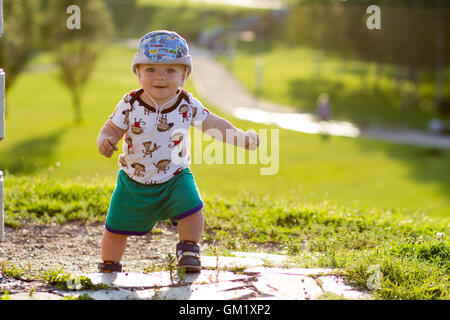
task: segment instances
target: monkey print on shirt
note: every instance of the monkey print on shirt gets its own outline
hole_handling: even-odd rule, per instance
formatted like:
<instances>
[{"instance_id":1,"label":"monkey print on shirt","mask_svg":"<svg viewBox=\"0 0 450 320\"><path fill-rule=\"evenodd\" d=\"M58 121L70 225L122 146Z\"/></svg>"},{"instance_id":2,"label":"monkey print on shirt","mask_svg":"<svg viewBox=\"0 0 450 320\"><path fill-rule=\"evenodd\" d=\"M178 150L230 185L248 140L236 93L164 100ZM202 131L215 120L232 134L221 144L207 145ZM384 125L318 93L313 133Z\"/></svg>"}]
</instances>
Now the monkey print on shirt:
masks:
<instances>
[{"instance_id":1,"label":"monkey print on shirt","mask_svg":"<svg viewBox=\"0 0 450 320\"><path fill-rule=\"evenodd\" d=\"M119 155L119 168L125 172L130 178L140 183L149 184L164 183L189 166L191 162L190 151L190 126L199 124L207 118L209 111L191 94L183 89L177 100L173 105L162 110L158 113L142 99L143 89L139 89L126 94L117 105L114 112L109 119L116 125L126 131L122 149L123 153Z\"/></svg>"}]
</instances>

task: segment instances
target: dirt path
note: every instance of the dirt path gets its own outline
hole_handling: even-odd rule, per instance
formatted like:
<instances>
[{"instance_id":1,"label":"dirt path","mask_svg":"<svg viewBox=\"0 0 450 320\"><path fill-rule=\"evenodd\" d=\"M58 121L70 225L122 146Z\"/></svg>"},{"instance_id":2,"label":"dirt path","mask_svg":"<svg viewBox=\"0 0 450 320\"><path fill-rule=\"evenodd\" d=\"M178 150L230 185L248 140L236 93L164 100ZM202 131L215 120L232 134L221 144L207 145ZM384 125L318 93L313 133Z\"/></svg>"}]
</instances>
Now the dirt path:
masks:
<instances>
[{"instance_id":1,"label":"dirt path","mask_svg":"<svg viewBox=\"0 0 450 320\"><path fill-rule=\"evenodd\" d=\"M48 225L30 225L19 229L5 228L5 239L0 244L0 262L9 262L20 268L25 268L30 274L35 275L57 268L69 273L75 273L98 272L97 265L101 257L101 240L104 228L103 224L68 223L63 225L54 224ZM163 264L168 254L175 254L175 248L178 238L176 228L165 223L159 223L154 231L144 236L128 238L127 248L122 261L124 271L141 272L154 263ZM43 291L48 291L48 287L37 281L26 282L14 280L0 274L0 294L7 289L11 293L28 292L31 287L36 287Z\"/></svg>"},{"instance_id":2,"label":"dirt path","mask_svg":"<svg viewBox=\"0 0 450 320\"><path fill-rule=\"evenodd\" d=\"M352 299L371 299L366 289L350 287L341 277L334 275L332 269L271 268L264 265L264 260L258 261L258 253L245 253L244 257L202 257L202 264L205 268L201 274L187 275L186 282L182 285L169 281L169 272L158 272L147 275L142 273L155 262L163 266L167 264L166 258L169 253L174 254L174 249L178 240L176 228L161 222L153 232L141 237L129 237L128 244L123 260L124 273L103 277L102 282L110 285L117 279L116 288L97 291L88 291L89 296L95 299L106 300L151 299L174 299L179 300L194 299L208 300L212 297L219 300L240 299L264 299L301 300L318 299L326 292ZM11 263L20 268L25 268L27 273L35 277L47 271L59 269L72 274L87 274L98 283L97 265L100 255L100 242L104 228L103 224L68 223L63 225L52 224L47 226L31 225L18 229L6 228L5 241L0 243L0 262ZM55 287L37 279L29 280L20 280L4 275L0 271L0 297L7 291L12 300L61 300L66 295L77 295L86 291L62 292ZM242 264L247 265L246 272L235 273L217 268L226 266L233 267ZM208 244L202 244L203 252ZM267 259L272 255L262 255ZM275 260L281 263L280 256Z\"/></svg>"}]
</instances>

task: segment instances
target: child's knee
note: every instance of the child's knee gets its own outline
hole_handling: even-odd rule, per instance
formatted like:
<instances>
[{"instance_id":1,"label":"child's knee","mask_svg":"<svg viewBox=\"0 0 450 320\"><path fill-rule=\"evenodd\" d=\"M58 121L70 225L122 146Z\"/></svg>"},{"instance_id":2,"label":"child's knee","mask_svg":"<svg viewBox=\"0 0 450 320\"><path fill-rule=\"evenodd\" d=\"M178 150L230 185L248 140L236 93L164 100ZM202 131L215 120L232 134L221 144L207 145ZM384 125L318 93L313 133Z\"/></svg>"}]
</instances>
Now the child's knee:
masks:
<instances>
[{"instance_id":1,"label":"child's knee","mask_svg":"<svg viewBox=\"0 0 450 320\"><path fill-rule=\"evenodd\" d=\"M105 230L103 235L103 239L105 240L114 241L122 241L126 240L128 236L126 235L119 234L111 232L107 230Z\"/></svg>"},{"instance_id":2,"label":"child's knee","mask_svg":"<svg viewBox=\"0 0 450 320\"><path fill-rule=\"evenodd\" d=\"M204 225L204 219L202 210L200 210L196 212L179 220L177 224L178 228L178 231L184 232L194 230L202 230Z\"/></svg>"},{"instance_id":3,"label":"child's knee","mask_svg":"<svg viewBox=\"0 0 450 320\"><path fill-rule=\"evenodd\" d=\"M179 222L184 223L203 223L203 214L202 210L200 210L180 220Z\"/></svg>"}]
</instances>

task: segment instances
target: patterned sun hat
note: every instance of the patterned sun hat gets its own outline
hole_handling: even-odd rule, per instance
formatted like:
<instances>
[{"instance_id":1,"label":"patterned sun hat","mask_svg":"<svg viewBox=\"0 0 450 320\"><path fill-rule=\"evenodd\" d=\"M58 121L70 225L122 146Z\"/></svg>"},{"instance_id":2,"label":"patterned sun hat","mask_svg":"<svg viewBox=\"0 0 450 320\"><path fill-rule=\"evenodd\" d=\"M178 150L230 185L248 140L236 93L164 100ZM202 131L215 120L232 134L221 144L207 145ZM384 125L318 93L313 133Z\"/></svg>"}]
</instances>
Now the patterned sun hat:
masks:
<instances>
[{"instance_id":1,"label":"patterned sun hat","mask_svg":"<svg viewBox=\"0 0 450 320\"><path fill-rule=\"evenodd\" d=\"M192 70L192 63L188 45L185 39L175 32L164 30L156 30L145 35L139 40L136 54L133 60L132 67L133 72L137 75L137 66L140 64L182 64L187 66L189 75Z\"/></svg>"}]
</instances>

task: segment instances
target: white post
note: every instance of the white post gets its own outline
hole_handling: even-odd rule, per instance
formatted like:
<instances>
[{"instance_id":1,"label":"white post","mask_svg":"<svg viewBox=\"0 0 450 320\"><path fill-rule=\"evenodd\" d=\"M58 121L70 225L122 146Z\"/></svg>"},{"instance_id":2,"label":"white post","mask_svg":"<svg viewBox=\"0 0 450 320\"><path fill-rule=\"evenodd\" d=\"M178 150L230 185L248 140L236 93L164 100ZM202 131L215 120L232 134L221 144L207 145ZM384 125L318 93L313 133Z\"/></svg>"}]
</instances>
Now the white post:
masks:
<instances>
[{"instance_id":1,"label":"white post","mask_svg":"<svg viewBox=\"0 0 450 320\"><path fill-rule=\"evenodd\" d=\"M0 171L0 242L4 240L4 218L3 220L4 214L4 206L3 202L4 196L4 192L3 194L4 186L3 173L4 172Z\"/></svg>"},{"instance_id":2,"label":"white post","mask_svg":"<svg viewBox=\"0 0 450 320\"><path fill-rule=\"evenodd\" d=\"M3 0L0 0L0 36L2 36L3 32Z\"/></svg>"},{"instance_id":3,"label":"white post","mask_svg":"<svg viewBox=\"0 0 450 320\"><path fill-rule=\"evenodd\" d=\"M5 74L1 68L0 70L0 140L4 139L5 125ZM0 171L0 241L4 241L4 186L3 173L4 172ZM0 0L0 38L3 33L3 0Z\"/></svg>"},{"instance_id":4,"label":"white post","mask_svg":"<svg viewBox=\"0 0 450 320\"><path fill-rule=\"evenodd\" d=\"M5 75L4 71L0 67L0 142L5 136ZM0 4L1 6L1 1Z\"/></svg>"}]
</instances>

